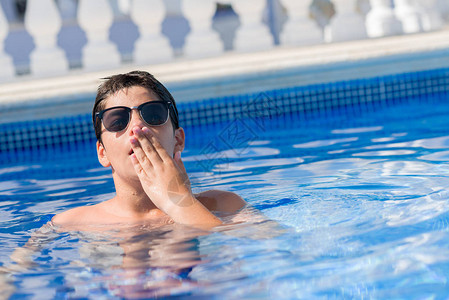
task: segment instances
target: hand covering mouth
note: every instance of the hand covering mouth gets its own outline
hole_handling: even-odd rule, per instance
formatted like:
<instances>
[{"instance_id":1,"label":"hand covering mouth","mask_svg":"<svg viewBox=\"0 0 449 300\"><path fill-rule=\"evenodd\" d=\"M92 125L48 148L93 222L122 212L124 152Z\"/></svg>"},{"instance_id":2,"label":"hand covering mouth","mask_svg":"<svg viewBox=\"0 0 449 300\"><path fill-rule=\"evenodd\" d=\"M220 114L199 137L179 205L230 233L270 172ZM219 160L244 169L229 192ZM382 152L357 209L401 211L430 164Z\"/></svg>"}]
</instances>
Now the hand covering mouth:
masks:
<instances>
[{"instance_id":1,"label":"hand covering mouth","mask_svg":"<svg viewBox=\"0 0 449 300\"><path fill-rule=\"evenodd\" d=\"M131 150L130 150L128 155L132 155L134 152L132 148Z\"/></svg>"}]
</instances>

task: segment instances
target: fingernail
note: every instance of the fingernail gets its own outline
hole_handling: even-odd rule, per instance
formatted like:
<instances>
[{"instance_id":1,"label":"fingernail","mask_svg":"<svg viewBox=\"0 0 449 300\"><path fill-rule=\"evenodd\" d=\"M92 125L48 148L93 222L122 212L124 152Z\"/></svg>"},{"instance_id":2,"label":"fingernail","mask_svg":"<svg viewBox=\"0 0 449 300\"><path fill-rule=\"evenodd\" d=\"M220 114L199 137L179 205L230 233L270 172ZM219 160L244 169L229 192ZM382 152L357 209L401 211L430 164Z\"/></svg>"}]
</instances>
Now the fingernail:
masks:
<instances>
[{"instance_id":1,"label":"fingernail","mask_svg":"<svg viewBox=\"0 0 449 300\"><path fill-rule=\"evenodd\" d=\"M150 132L149 128L145 127L143 127L142 130L144 133L150 133Z\"/></svg>"},{"instance_id":2,"label":"fingernail","mask_svg":"<svg viewBox=\"0 0 449 300\"><path fill-rule=\"evenodd\" d=\"M131 144L135 145L137 142L137 140L133 137L131 138L130 139Z\"/></svg>"}]
</instances>

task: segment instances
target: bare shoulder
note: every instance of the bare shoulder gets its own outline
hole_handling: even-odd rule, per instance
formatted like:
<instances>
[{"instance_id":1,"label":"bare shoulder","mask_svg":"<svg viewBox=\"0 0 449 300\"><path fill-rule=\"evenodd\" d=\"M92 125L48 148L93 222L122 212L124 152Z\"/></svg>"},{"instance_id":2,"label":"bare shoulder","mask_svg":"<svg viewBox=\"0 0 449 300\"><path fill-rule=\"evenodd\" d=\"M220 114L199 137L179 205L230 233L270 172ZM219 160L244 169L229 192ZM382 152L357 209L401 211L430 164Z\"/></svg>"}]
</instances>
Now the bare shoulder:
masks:
<instances>
[{"instance_id":1,"label":"bare shoulder","mask_svg":"<svg viewBox=\"0 0 449 300\"><path fill-rule=\"evenodd\" d=\"M82 206L84 207L79 207L71 209L56 215L52 218L52 223L55 225L66 225L71 224L69 225L84 223L90 219L91 219L94 214L93 210L96 210L95 206Z\"/></svg>"},{"instance_id":2,"label":"bare shoulder","mask_svg":"<svg viewBox=\"0 0 449 300\"><path fill-rule=\"evenodd\" d=\"M237 194L232 192L227 191L215 190L207 190L209 191L202 192L196 195L196 198L205 206L212 211L231 212L229 213L235 212L242 208L247 204L245 200Z\"/></svg>"}]
</instances>

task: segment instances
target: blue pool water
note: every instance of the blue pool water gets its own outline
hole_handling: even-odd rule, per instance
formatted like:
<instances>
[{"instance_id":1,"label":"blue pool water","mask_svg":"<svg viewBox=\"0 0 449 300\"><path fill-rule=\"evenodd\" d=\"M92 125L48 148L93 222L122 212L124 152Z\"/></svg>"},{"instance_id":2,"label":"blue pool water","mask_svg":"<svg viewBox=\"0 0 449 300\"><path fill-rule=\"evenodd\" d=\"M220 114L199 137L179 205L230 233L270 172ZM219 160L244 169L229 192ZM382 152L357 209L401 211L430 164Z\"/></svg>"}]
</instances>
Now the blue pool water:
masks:
<instances>
[{"instance_id":1,"label":"blue pool water","mask_svg":"<svg viewBox=\"0 0 449 300\"><path fill-rule=\"evenodd\" d=\"M226 226L207 233L179 226L137 226L124 229L107 229L100 232L59 232L45 225L53 214L82 205L90 205L110 198L114 191L110 171L101 167L96 159L93 142L89 140L76 147L56 146L33 151L17 150L15 160L10 157L0 167L0 295L13 299L34 298L76 298L109 299L179 296L184 298L225 299L368 299L446 299L449 295L449 130L449 102L443 93L380 105L338 107L306 112L290 112L234 119L197 126L186 126L187 148L183 157L195 191L221 189L237 192L252 206L239 217L245 222ZM25 267L11 263L10 255L32 237L33 251L27 254L33 264ZM18 158L22 151L29 159ZM229 221L234 216L221 216Z\"/></svg>"}]
</instances>

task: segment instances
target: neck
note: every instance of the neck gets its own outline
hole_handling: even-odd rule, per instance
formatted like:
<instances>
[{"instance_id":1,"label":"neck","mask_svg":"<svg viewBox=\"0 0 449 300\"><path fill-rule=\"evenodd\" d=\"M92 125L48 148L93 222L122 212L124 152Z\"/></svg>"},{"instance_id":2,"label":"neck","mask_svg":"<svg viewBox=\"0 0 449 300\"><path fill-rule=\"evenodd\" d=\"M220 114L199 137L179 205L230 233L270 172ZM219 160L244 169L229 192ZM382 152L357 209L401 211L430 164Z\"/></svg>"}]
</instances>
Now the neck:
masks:
<instances>
[{"instance_id":1,"label":"neck","mask_svg":"<svg viewBox=\"0 0 449 300\"><path fill-rule=\"evenodd\" d=\"M116 195L111 201L113 202L117 212L118 212L123 216L135 218L141 218L145 217L149 215L160 216L160 214L163 214L154 204L151 200L146 194L141 185L139 181L133 184L126 183L126 184L115 178L114 177L114 181L116 189Z\"/></svg>"}]
</instances>

